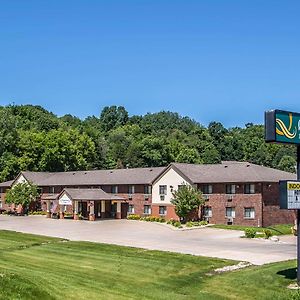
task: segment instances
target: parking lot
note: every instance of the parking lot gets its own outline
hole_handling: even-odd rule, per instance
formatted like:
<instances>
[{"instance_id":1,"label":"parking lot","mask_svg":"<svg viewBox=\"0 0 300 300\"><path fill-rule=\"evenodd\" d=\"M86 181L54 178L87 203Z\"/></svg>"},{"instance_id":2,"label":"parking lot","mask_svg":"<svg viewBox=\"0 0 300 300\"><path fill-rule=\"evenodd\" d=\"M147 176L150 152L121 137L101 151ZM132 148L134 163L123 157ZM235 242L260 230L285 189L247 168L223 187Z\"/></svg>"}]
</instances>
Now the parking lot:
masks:
<instances>
[{"instance_id":1,"label":"parking lot","mask_svg":"<svg viewBox=\"0 0 300 300\"><path fill-rule=\"evenodd\" d=\"M266 240L252 240L241 238L242 232L231 230L215 229L207 227L194 230L181 231L167 227L165 224L159 224L147 222L123 220L106 220L93 222L85 221L63 220L46 219L44 216L26 216L22 217L8 216L0 215L0 229L12 230L20 232L59 237L79 241L79 240L144 248L146 249L168 251L197 255L215 257L250 262L258 265L296 258L296 239L292 236L281 236L279 242L274 242Z\"/></svg>"}]
</instances>

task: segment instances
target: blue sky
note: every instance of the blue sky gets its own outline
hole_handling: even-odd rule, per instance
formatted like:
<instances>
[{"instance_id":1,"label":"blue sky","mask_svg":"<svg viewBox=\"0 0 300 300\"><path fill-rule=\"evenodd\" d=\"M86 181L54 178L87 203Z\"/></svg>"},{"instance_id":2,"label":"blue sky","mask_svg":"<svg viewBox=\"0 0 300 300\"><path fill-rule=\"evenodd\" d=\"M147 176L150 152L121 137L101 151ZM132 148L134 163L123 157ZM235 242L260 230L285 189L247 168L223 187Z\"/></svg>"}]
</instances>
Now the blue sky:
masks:
<instances>
[{"instance_id":1,"label":"blue sky","mask_svg":"<svg viewBox=\"0 0 300 300\"><path fill-rule=\"evenodd\" d=\"M83 118L89 115L98 115L105 105L124 105L131 115L164 110L176 111L183 115L187 115L205 125L214 120L220 121L226 126L243 126L246 122L262 123L264 110L278 108L300 112L300 1L238 0L156 1L106 0L58 1L0 0L0 105L15 104L39 104L59 115L69 113Z\"/></svg>"}]
</instances>

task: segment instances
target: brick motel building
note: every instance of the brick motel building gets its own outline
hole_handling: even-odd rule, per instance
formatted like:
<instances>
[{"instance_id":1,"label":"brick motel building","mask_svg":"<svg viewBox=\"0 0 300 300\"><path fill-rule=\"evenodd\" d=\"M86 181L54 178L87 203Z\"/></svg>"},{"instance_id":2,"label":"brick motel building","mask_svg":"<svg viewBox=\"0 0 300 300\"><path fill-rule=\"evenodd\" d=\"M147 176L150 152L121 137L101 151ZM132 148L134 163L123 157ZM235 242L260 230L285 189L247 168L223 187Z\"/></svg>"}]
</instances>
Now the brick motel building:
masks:
<instances>
[{"instance_id":1,"label":"brick motel building","mask_svg":"<svg viewBox=\"0 0 300 300\"><path fill-rule=\"evenodd\" d=\"M251 226L268 226L276 224L293 223L295 216L293 211L279 210L279 180L295 180L297 175L245 162L224 161L220 164L202 165L178 163L173 163L166 167L141 168L64 172L21 172L14 180L0 183L0 209L11 211L12 207L5 203L5 191L18 183L30 182L38 186L41 192L40 197L30 209L37 210L43 210L47 212L47 217L58 215L62 218L67 215L77 219L81 218L93 221L100 218L126 218L128 214L159 216L168 219L178 219L174 207L171 203L172 192L185 184L189 184L201 190L206 200L200 217L214 224L231 224Z\"/></svg>"}]
</instances>

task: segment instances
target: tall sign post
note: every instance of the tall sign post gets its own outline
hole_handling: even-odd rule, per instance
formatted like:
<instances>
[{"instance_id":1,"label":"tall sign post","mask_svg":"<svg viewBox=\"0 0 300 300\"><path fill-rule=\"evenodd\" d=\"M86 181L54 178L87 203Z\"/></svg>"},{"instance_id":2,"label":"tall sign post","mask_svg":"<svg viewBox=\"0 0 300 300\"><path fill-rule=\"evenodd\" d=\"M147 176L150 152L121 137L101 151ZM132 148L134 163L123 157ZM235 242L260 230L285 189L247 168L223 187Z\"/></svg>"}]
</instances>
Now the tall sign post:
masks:
<instances>
[{"instance_id":1,"label":"tall sign post","mask_svg":"<svg viewBox=\"0 0 300 300\"><path fill-rule=\"evenodd\" d=\"M297 282L300 287L300 215L300 114L297 113L279 110L265 111L265 141L268 142L292 144L297 145L297 181L280 181L280 208L285 209L296 209L297 213Z\"/></svg>"}]
</instances>

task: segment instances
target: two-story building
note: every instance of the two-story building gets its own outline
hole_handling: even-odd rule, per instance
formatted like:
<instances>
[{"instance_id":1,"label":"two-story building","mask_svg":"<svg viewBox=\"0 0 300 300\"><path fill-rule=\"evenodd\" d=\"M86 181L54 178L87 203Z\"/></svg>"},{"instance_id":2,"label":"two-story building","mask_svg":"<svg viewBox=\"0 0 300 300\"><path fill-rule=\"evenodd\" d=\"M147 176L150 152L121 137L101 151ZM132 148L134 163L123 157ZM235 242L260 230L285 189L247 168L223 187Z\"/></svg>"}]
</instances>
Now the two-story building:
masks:
<instances>
[{"instance_id":1,"label":"two-story building","mask_svg":"<svg viewBox=\"0 0 300 300\"><path fill-rule=\"evenodd\" d=\"M254 226L266 226L283 223L294 223L294 211L279 210L279 180L292 180L297 177L293 174L245 162L236 162L230 161L219 164L204 165L173 163L166 167L142 168L64 172L22 172L12 181L5 182L0 184L0 208L8 210L12 208L5 203L5 191L18 183L25 182L31 182L39 187L41 196L31 209L47 211L47 217L58 213L62 219L65 214L70 214L76 219L80 217L91 220L99 218L125 218L130 214L161 216L167 219L178 219L175 211L175 207L171 204L172 192L186 184L191 185L201 190L205 199L205 203L199 217L204 218L211 223L222 224L234 224Z\"/></svg>"}]
</instances>

